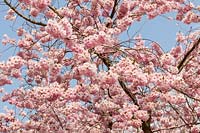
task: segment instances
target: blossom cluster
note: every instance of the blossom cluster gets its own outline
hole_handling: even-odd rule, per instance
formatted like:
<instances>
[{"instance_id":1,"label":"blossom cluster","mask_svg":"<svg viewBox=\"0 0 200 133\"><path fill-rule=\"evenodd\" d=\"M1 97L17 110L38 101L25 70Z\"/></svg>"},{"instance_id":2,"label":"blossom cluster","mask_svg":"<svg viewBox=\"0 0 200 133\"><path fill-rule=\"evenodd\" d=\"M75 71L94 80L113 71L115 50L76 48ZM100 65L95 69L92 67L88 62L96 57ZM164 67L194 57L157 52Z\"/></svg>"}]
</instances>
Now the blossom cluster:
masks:
<instances>
[{"instance_id":1,"label":"blossom cluster","mask_svg":"<svg viewBox=\"0 0 200 133\"><path fill-rule=\"evenodd\" d=\"M5 34L1 44L9 45L17 47L16 54L5 61L0 62L0 86L5 87L4 91L0 90L2 102L15 106L15 110L6 109L4 113L0 113L0 132L21 132L25 133L34 132L44 133L51 132L59 133L72 132L103 132L107 133L124 132L187 132L197 133L200 132L199 119L200 121L200 81L199 30L193 31L191 29L190 34L186 35L180 31L176 36L177 45L167 52L163 50L161 45L153 40L143 38L143 35L132 35L129 29L137 21L142 22L144 17L151 19L166 13L175 12L175 17L168 20L173 21L180 21L186 24L199 23L199 6L185 0L123 0L119 1L115 0L76 0L62 1L62 4L49 0L18 0L15 10L9 9L5 17L8 20L14 20L17 13L22 20L25 19L24 24L17 29L16 33L19 39L16 41ZM10 84L13 85L13 90L7 92L6 86ZM128 41L123 38L124 33L127 33ZM17 79L18 85L12 84ZM15 2L10 2L11 7Z\"/></svg>"},{"instance_id":2,"label":"blossom cluster","mask_svg":"<svg viewBox=\"0 0 200 133\"><path fill-rule=\"evenodd\" d=\"M46 32L55 38L64 38L62 39L70 37L72 33L72 27L67 18L63 18L59 23L57 20L50 19L47 24L46 29L45 27Z\"/></svg>"}]
</instances>

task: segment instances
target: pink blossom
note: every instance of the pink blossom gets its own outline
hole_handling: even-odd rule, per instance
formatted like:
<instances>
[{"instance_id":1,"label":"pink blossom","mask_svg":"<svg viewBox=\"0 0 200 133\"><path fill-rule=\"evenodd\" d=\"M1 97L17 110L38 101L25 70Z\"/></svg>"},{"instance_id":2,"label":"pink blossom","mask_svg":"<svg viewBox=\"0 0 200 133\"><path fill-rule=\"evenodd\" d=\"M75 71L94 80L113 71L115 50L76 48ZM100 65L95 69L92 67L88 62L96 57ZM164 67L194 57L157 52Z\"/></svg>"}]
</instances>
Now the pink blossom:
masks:
<instances>
[{"instance_id":1,"label":"pink blossom","mask_svg":"<svg viewBox=\"0 0 200 133\"><path fill-rule=\"evenodd\" d=\"M13 44L13 46L16 42L16 40L11 38L6 34L4 34L3 37L2 44L4 45L9 44Z\"/></svg>"},{"instance_id":2,"label":"pink blossom","mask_svg":"<svg viewBox=\"0 0 200 133\"><path fill-rule=\"evenodd\" d=\"M174 48L172 48L172 51L171 49L170 54L174 56L176 58L178 58L182 53L182 47L180 45Z\"/></svg>"},{"instance_id":3,"label":"pink blossom","mask_svg":"<svg viewBox=\"0 0 200 133\"><path fill-rule=\"evenodd\" d=\"M176 41L182 43L184 42L186 38L184 37L182 33L177 33L177 36Z\"/></svg>"},{"instance_id":4,"label":"pink blossom","mask_svg":"<svg viewBox=\"0 0 200 133\"><path fill-rule=\"evenodd\" d=\"M152 48L154 49L152 50L155 50L159 56L160 56L165 53L163 51L161 48L158 43L155 43L155 42L151 44Z\"/></svg>"},{"instance_id":5,"label":"pink blossom","mask_svg":"<svg viewBox=\"0 0 200 133\"><path fill-rule=\"evenodd\" d=\"M35 8L31 8L30 13L33 17L37 17L40 11L39 10Z\"/></svg>"},{"instance_id":6,"label":"pink blossom","mask_svg":"<svg viewBox=\"0 0 200 133\"><path fill-rule=\"evenodd\" d=\"M108 84L111 85L116 83L118 79L119 76L115 73L109 72L111 73L105 74L107 73L101 73L100 75L102 80L100 81L104 84Z\"/></svg>"},{"instance_id":7,"label":"pink blossom","mask_svg":"<svg viewBox=\"0 0 200 133\"><path fill-rule=\"evenodd\" d=\"M148 115L147 111L141 110L139 110L135 112L134 115L135 118L140 119L144 121L147 121L149 119L149 115Z\"/></svg>"},{"instance_id":8,"label":"pink blossom","mask_svg":"<svg viewBox=\"0 0 200 133\"><path fill-rule=\"evenodd\" d=\"M26 31L22 28L18 28L17 30L17 34L18 36L22 36L25 32Z\"/></svg>"},{"instance_id":9,"label":"pink blossom","mask_svg":"<svg viewBox=\"0 0 200 133\"><path fill-rule=\"evenodd\" d=\"M50 19L47 24L46 29L47 33L48 33L54 37L54 38L61 37L60 29L61 31L62 27L58 24L59 23L55 20Z\"/></svg>"},{"instance_id":10,"label":"pink blossom","mask_svg":"<svg viewBox=\"0 0 200 133\"><path fill-rule=\"evenodd\" d=\"M0 89L1 97L2 102L9 104L9 108L14 108L15 110L6 109L0 113L0 132L4 133L11 132L22 132L26 133L37 132L46 133L53 132L57 133L74 132L105 132L139 132L199 132L200 102L200 70L199 65L200 61L199 50L199 30L192 28L194 23L200 22L199 11L199 5L191 1L181 0L74 0L62 1L61 3L49 0L20 0L16 1L3 1L9 9L5 15L5 19L10 20L17 18L13 28L17 35L16 40L11 38L6 33L3 37L2 44L8 46L1 50L1 60L6 60L0 62L0 85L4 90ZM164 18L173 23L174 21L179 28L180 32L176 33L176 45L168 51L164 50L162 45L143 34L143 27L137 27L137 23L142 24L147 21L156 22L148 19L159 19ZM188 32L180 30L187 24L191 24L191 30Z\"/></svg>"},{"instance_id":11,"label":"pink blossom","mask_svg":"<svg viewBox=\"0 0 200 133\"><path fill-rule=\"evenodd\" d=\"M51 18L55 17L56 14L51 10L47 10L45 13L45 16L49 18Z\"/></svg>"},{"instance_id":12,"label":"pink blossom","mask_svg":"<svg viewBox=\"0 0 200 133\"><path fill-rule=\"evenodd\" d=\"M22 2L28 5L30 5L31 1L32 0L19 0L19 2Z\"/></svg>"},{"instance_id":13,"label":"pink blossom","mask_svg":"<svg viewBox=\"0 0 200 133\"><path fill-rule=\"evenodd\" d=\"M47 8L47 6L51 5L51 0L34 0L36 1L31 1L31 5L34 6L34 7L39 9L42 10L46 8Z\"/></svg>"},{"instance_id":14,"label":"pink blossom","mask_svg":"<svg viewBox=\"0 0 200 133\"><path fill-rule=\"evenodd\" d=\"M5 19L8 20L12 21L16 19L15 12L11 9L10 8L7 12L7 15L4 16Z\"/></svg>"},{"instance_id":15,"label":"pink blossom","mask_svg":"<svg viewBox=\"0 0 200 133\"><path fill-rule=\"evenodd\" d=\"M120 6L118 13L118 18L121 19L125 16L126 16L127 12L128 14L129 6L128 1L124 0L126 1L122 2L122 4Z\"/></svg>"},{"instance_id":16,"label":"pink blossom","mask_svg":"<svg viewBox=\"0 0 200 133\"><path fill-rule=\"evenodd\" d=\"M192 126L191 131L191 133L199 133L200 131L200 127L198 126Z\"/></svg>"},{"instance_id":17,"label":"pink blossom","mask_svg":"<svg viewBox=\"0 0 200 133\"><path fill-rule=\"evenodd\" d=\"M132 122L133 127L137 128L140 127L141 127L142 123L142 121L138 119L133 119Z\"/></svg>"},{"instance_id":18,"label":"pink blossom","mask_svg":"<svg viewBox=\"0 0 200 133\"><path fill-rule=\"evenodd\" d=\"M78 67L78 73L82 75L88 76L91 77L89 76L94 76L96 74L97 70L96 65L94 64L92 64L88 62L86 63L85 63L82 65Z\"/></svg>"},{"instance_id":19,"label":"pink blossom","mask_svg":"<svg viewBox=\"0 0 200 133\"><path fill-rule=\"evenodd\" d=\"M64 38L62 39L70 37L72 33L72 27L68 20L66 19L68 18L63 18L59 23L55 20L50 19L48 22L45 30L51 35L55 38Z\"/></svg>"},{"instance_id":20,"label":"pink blossom","mask_svg":"<svg viewBox=\"0 0 200 133\"><path fill-rule=\"evenodd\" d=\"M162 55L160 60L163 66L164 64L165 66L168 65L174 65L175 61L174 57L169 53L164 54Z\"/></svg>"}]
</instances>

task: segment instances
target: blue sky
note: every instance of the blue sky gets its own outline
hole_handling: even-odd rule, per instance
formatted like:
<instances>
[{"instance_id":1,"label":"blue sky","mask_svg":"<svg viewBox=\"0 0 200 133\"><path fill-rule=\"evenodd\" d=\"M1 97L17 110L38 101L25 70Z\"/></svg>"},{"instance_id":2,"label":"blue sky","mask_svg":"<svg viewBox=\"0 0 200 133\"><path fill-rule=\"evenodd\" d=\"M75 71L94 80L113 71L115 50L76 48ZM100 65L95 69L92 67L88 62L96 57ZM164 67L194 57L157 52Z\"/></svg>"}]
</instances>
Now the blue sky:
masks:
<instances>
[{"instance_id":1,"label":"blue sky","mask_svg":"<svg viewBox=\"0 0 200 133\"><path fill-rule=\"evenodd\" d=\"M142 37L146 39L150 39L159 43L163 49L167 52L168 51L173 47L176 46L176 36L177 32L180 32L187 33L191 28L194 29L198 27L199 29L199 25L194 23L189 25L185 25L184 23L177 21L167 19L166 16L173 16L176 14L174 13L169 13L162 16L159 16L151 20L150 20L145 17L144 16L143 21L139 22L134 22L129 32L130 36L131 35L137 32L142 35ZM126 37L126 34L124 34L123 37Z\"/></svg>"},{"instance_id":2,"label":"blue sky","mask_svg":"<svg viewBox=\"0 0 200 133\"><path fill-rule=\"evenodd\" d=\"M189 25L184 25L183 23L175 21L170 21L164 17L161 16L149 21L149 20L145 19L144 17L142 22L134 22L129 32L130 35L133 34L139 30L139 32L138 33L142 35L142 37L150 39L159 43L164 50L167 51L171 49L172 47L176 45L176 40L175 42L176 37L176 33L180 31L185 32L189 31L191 27L195 28L199 25L195 24ZM15 22L14 27L15 25L15 28L11 28L13 27L13 22L6 21L4 20L4 16L6 12L5 7L1 6L0 7L0 40L2 39L4 33L11 37L16 38L16 32L13 30L17 28L18 22ZM7 57L13 55L14 51L14 49L11 49L4 52L5 53L0 53L0 61L5 60L6 60ZM12 90L12 88L16 88L17 85L16 84L14 85L5 87L6 90ZM0 52L4 51L7 47L3 47L0 41L0 51ZM0 113L2 110L2 108L5 104L0 103ZM122 38L126 38L126 34L123 34ZM170 15L174 15L174 13L170 13L172 14L167 14Z\"/></svg>"}]
</instances>

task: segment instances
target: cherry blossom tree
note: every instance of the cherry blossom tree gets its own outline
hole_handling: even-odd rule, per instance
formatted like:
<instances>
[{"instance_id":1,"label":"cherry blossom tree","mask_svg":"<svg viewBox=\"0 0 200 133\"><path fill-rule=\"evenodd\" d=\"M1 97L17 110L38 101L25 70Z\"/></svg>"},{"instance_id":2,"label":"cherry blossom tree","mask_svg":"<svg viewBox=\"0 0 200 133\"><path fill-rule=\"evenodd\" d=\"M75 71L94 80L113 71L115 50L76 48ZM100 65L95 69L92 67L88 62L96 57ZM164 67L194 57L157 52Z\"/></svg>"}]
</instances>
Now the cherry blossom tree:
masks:
<instances>
[{"instance_id":1,"label":"cherry blossom tree","mask_svg":"<svg viewBox=\"0 0 200 133\"><path fill-rule=\"evenodd\" d=\"M174 12L175 16L169 17L170 21L179 21L186 24L196 23L200 23L200 6L188 0L68 0L64 1L60 0L4 0L0 3L9 8L5 17L6 20L18 22L19 20L23 22L16 31L17 39L10 38L9 35L5 35L2 44L16 48L17 53L5 61L0 61L0 82L2 97L2 102L6 102L16 107L14 110L7 108L4 112L0 113L0 132L5 133L71 133L75 132L86 133L116 133L127 132L150 133L154 132L163 133L168 133L175 132L179 133L189 132L196 133L200 132L200 35L200 29L193 30L188 34L179 32L176 37L177 45L167 52L164 51L159 43L152 40L143 38L142 35L130 35L127 40L123 40L119 37L124 33L136 22L141 21L145 17L150 20L167 13ZM19 86L9 93L6 90L5 85L13 85L13 80L18 80Z\"/></svg>"}]
</instances>

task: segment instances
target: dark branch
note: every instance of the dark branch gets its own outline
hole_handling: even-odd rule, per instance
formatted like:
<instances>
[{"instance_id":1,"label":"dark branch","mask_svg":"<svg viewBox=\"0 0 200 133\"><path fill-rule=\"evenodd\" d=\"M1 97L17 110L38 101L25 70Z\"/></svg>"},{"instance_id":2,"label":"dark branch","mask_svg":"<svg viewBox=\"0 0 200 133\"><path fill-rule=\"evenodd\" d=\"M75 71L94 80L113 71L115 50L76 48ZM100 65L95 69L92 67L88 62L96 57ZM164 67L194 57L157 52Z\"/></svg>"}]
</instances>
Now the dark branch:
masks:
<instances>
[{"instance_id":1,"label":"dark branch","mask_svg":"<svg viewBox=\"0 0 200 133\"><path fill-rule=\"evenodd\" d=\"M120 85L124 91L131 99L135 105L139 106L136 99L135 95L128 89L123 81L119 80L118 80Z\"/></svg>"},{"instance_id":2,"label":"dark branch","mask_svg":"<svg viewBox=\"0 0 200 133\"><path fill-rule=\"evenodd\" d=\"M182 127L194 125L194 124L199 125L200 123L190 123L186 125L185 124L177 126L166 128L154 130L153 132L160 132L166 130L171 130L179 128L180 129Z\"/></svg>"},{"instance_id":3,"label":"dark branch","mask_svg":"<svg viewBox=\"0 0 200 133\"><path fill-rule=\"evenodd\" d=\"M194 50L197 46L198 48L198 46L200 43L200 37L194 44L192 48L188 51L184 57L178 65L177 67L179 71L179 74L185 65L185 61L186 62L190 55Z\"/></svg>"},{"instance_id":4,"label":"dark branch","mask_svg":"<svg viewBox=\"0 0 200 133\"><path fill-rule=\"evenodd\" d=\"M62 19L64 17L62 16L58 13L54 7L48 6L50 9Z\"/></svg>"},{"instance_id":5,"label":"dark branch","mask_svg":"<svg viewBox=\"0 0 200 133\"><path fill-rule=\"evenodd\" d=\"M116 1L118 0L115 0L114 3L114 4L110 17L112 20L116 12L116 7L118 2ZM112 24L111 23L107 23L106 26L106 27L110 27Z\"/></svg>"},{"instance_id":6,"label":"dark branch","mask_svg":"<svg viewBox=\"0 0 200 133\"><path fill-rule=\"evenodd\" d=\"M117 0L115 0L114 3L114 5L110 16L111 20L114 16L116 12Z\"/></svg>"},{"instance_id":7,"label":"dark branch","mask_svg":"<svg viewBox=\"0 0 200 133\"><path fill-rule=\"evenodd\" d=\"M33 24L39 25L42 26L46 26L46 24L43 24L45 23L35 21L25 16L16 10L15 7L14 7L6 0L4 0L4 3L18 15L25 20Z\"/></svg>"},{"instance_id":8,"label":"dark branch","mask_svg":"<svg viewBox=\"0 0 200 133\"><path fill-rule=\"evenodd\" d=\"M50 106L53 112L54 113L57 120L58 121L61 128L64 129L63 125L61 121L55 111L51 105Z\"/></svg>"},{"instance_id":9,"label":"dark branch","mask_svg":"<svg viewBox=\"0 0 200 133\"><path fill-rule=\"evenodd\" d=\"M123 90L131 99L135 105L139 106L137 102L137 100L135 96L126 86L124 82L118 79L118 81ZM151 120L151 114L152 113L148 112L150 117L149 118L146 122L144 121L142 121L142 129L144 132L145 133L153 133L150 126ZM109 59L104 57L97 53L95 53L103 62L107 67L109 71L111 65L112 65L110 60Z\"/></svg>"}]
</instances>

